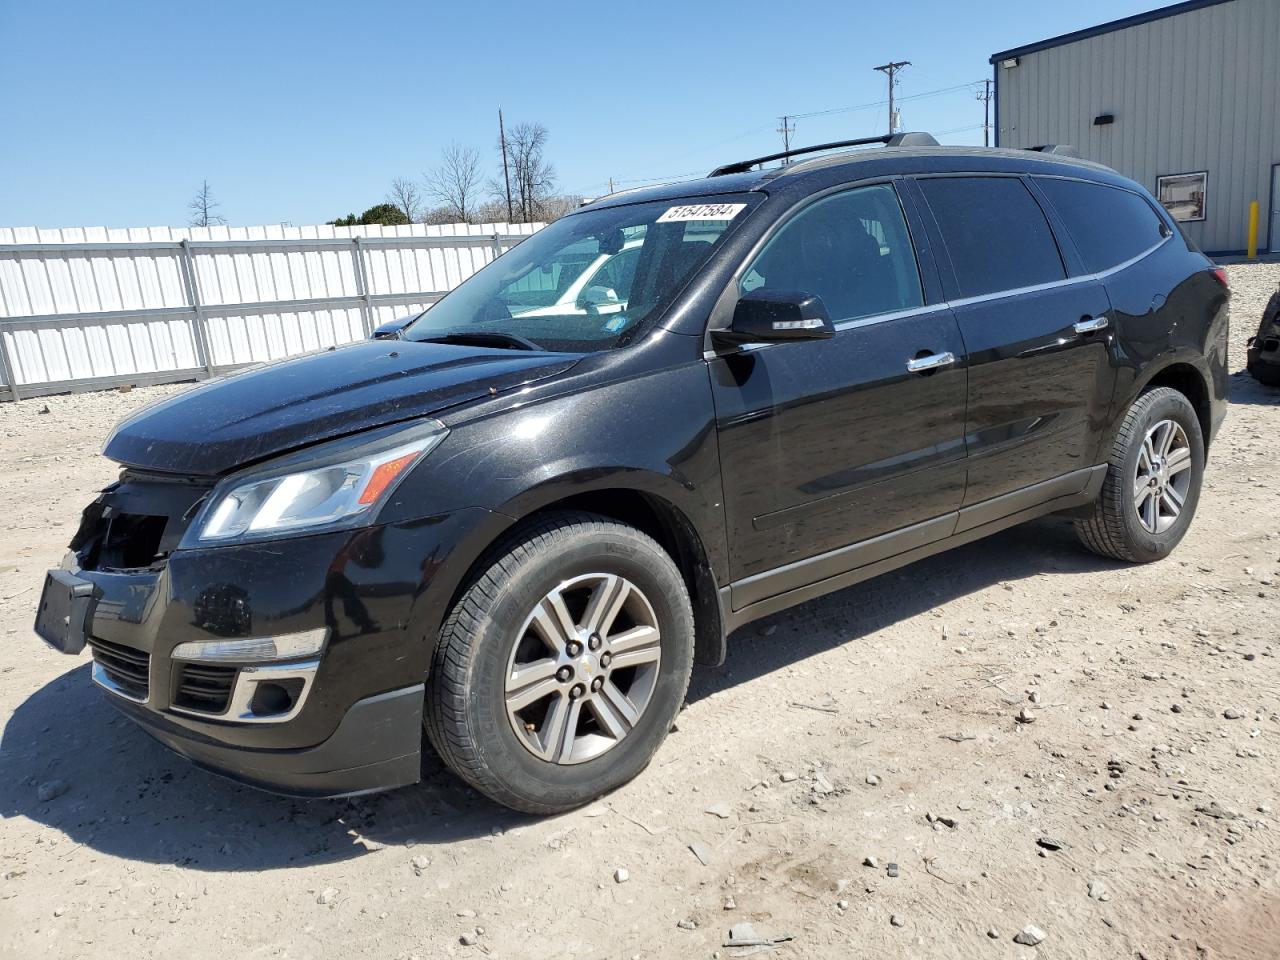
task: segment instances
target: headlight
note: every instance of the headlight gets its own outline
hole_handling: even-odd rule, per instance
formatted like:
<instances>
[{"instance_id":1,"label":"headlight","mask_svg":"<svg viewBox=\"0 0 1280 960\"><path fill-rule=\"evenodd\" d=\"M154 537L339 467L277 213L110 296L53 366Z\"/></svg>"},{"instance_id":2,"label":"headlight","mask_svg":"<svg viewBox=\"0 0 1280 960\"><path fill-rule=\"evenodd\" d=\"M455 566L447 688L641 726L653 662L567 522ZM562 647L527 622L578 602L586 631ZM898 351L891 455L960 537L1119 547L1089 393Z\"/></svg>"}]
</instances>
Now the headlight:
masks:
<instances>
[{"instance_id":1,"label":"headlight","mask_svg":"<svg viewBox=\"0 0 1280 960\"><path fill-rule=\"evenodd\" d=\"M401 434L352 458L332 463L317 455L308 462L305 453L290 459L295 469L282 469L220 484L197 523L195 541L201 545L270 536L356 521L385 499L412 466L442 441L448 430L433 420L427 427L406 431L413 439L406 440Z\"/></svg>"}]
</instances>

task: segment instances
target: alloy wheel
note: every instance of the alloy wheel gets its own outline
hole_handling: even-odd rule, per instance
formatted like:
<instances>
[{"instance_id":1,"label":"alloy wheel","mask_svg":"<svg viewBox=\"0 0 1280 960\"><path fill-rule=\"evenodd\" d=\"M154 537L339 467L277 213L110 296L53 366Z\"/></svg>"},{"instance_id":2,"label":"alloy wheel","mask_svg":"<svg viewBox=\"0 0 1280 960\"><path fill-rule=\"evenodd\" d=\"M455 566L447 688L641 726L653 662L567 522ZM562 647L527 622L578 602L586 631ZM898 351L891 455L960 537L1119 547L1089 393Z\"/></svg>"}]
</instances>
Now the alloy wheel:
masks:
<instances>
[{"instance_id":1,"label":"alloy wheel","mask_svg":"<svg viewBox=\"0 0 1280 960\"><path fill-rule=\"evenodd\" d=\"M522 745L540 759L557 764L575 764L596 758L619 744L635 727L651 701L661 660L661 635L652 605L635 583L615 574L590 573L564 581L544 595L524 622L509 660L504 691L506 710L513 729Z\"/></svg>"},{"instance_id":2,"label":"alloy wheel","mask_svg":"<svg viewBox=\"0 0 1280 960\"><path fill-rule=\"evenodd\" d=\"M1146 531L1153 534L1163 533L1175 523L1182 511L1192 480L1192 453L1185 430L1175 420L1165 419L1155 424L1146 433L1135 469L1133 495L1134 508L1141 524Z\"/></svg>"}]
</instances>

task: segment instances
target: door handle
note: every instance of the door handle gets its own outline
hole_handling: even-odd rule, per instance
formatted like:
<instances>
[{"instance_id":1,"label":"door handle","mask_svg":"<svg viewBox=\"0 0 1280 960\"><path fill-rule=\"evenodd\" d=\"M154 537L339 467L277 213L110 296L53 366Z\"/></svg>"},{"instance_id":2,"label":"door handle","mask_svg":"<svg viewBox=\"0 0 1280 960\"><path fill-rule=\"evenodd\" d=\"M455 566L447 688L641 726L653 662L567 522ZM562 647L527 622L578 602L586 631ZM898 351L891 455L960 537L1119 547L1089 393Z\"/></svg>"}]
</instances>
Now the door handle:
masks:
<instances>
[{"instance_id":1,"label":"door handle","mask_svg":"<svg viewBox=\"0 0 1280 960\"><path fill-rule=\"evenodd\" d=\"M908 360L906 365L909 373L921 373L934 370L954 364L957 360L952 352L942 352Z\"/></svg>"},{"instance_id":2,"label":"door handle","mask_svg":"<svg viewBox=\"0 0 1280 960\"><path fill-rule=\"evenodd\" d=\"M1091 317L1093 318L1086 317L1074 324L1074 329L1077 334L1087 334L1092 333L1106 329L1109 325L1109 319L1105 316Z\"/></svg>"}]
</instances>

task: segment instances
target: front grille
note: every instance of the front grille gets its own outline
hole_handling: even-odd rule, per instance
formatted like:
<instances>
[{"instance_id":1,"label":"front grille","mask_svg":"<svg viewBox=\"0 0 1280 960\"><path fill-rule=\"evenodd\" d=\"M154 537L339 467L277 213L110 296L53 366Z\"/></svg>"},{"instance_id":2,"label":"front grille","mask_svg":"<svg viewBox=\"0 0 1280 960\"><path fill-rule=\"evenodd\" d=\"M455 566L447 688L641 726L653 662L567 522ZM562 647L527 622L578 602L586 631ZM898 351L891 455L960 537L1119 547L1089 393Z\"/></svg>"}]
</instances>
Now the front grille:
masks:
<instances>
[{"instance_id":1,"label":"front grille","mask_svg":"<svg viewBox=\"0 0 1280 960\"><path fill-rule=\"evenodd\" d=\"M173 703L175 707L213 714L222 714L227 709L238 668L194 663L176 664Z\"/></svg>"},{"instance_id":2,"label":"front grille","mask_svg":"<svg viewBox=\"0 0 1280 960\"><path fill-rule=\"evenodd\" d=\"M150 656L147 652L121 644L94 637L88 639L95 663L101 670L110 686L123 695L139 701L146 701L148 696Z\"/></svg>"}]
</instances>

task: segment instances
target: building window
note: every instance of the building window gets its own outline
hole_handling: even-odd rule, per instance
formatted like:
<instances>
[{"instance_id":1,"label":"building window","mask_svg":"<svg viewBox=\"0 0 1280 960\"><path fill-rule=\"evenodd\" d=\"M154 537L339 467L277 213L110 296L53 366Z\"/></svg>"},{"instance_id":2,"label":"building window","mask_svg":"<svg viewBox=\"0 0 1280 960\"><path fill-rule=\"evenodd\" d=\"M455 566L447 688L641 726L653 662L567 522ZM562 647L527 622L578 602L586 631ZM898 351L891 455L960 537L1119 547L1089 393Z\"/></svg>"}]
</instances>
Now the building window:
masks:
<instances>
[{"instance_id":1,"label":"building window","mask_svg":"<svg viewBox=\"0 0 1280 960\"><path fill-rule=\"evenodd\" d=\"M1206 206L1207 172L1196 172L1191 173L1161 176L1157 178L1157 198L1175 220L1182 221L1202 221L1206 219Z\"/></svg>"}]
</instances>

